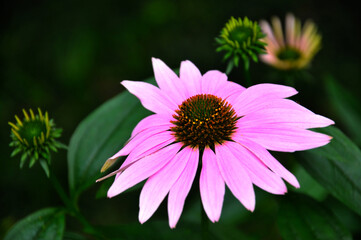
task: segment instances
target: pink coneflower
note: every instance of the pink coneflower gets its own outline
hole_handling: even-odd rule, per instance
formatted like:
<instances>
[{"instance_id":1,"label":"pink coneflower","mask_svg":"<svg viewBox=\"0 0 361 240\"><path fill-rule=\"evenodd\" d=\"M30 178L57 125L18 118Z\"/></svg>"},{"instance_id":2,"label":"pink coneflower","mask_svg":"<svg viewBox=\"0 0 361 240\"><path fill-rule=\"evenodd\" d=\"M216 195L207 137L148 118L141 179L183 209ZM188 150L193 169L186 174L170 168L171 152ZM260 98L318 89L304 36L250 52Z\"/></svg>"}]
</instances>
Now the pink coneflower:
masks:
<instances>
[{"instance_id":1,"label":"pink coneflower","mask_svg":"<svg viewBox=\"0 0 361 240\"><path fill-rule=\"evenodd\" d=\"M295 187L300 187L297 179L276 160L267 150L290 152L309 149L325 145L330 141L331 137L308 130L308 128L323 127L333 124L332 120L315 114L291 100L285 98L295 95L297 91L291 87L272 84L259 84L246 89L238 84L227 81L227 76L219 71L209 71L203 75L191 61L182 61L179 77L159 59L152 58L154 73L159 88L145 82L123 81L122 85L139 98L143 106L154 113L140 121L133 131L130 140L122 149L108 160L112 162L121 156L128 156L116 174L115 180L108 192L108 197L113 197L147 178L140 195L140 204L139 220L142 224L150 218L168 193L168 206L169 224L172 229L176 226L197 171L198 166L202 167L199 180L200 192L204 210L212 222L218 221L220 217L226 185L237 199L249 210L253 211L255 207L255 196L253 184L264 190L274 194L284 194L287 190L283 179Z\"/></svg>"},{"instance_id":2,"label":"pink coneflower","mask_svg":"<svg viewBox=\"0 0 361 240\"><path fill-rule=\"evenodd\" d=\"M267 43L266 50L267 54L261 55L260 57L262 61L279 69L285 70L296 69L302 69L309 65L310 62L316 53L320 50L321 44L321 36L317 33L317 29L314 23L308 19L301 30L301 22L291 14L287 14L285 24L285 37L284 37L281 23L279 17L272 17L272 29L268 22L262 20L260 23L262 30L266 35L265 42Z\"/></svg>"}]
</instances>

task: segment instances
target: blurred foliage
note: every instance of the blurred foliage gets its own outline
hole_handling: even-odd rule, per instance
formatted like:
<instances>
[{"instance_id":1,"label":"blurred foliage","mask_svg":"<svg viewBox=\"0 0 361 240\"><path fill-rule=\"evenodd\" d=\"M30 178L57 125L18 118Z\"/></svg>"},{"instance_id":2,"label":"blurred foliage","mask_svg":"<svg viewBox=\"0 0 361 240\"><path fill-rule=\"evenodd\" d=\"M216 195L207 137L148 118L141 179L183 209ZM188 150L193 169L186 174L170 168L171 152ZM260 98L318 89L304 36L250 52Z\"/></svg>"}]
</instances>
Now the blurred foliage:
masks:
<instances>
[{"instance_id":1,"label":"blurred foliage","mask_svg":"<svg viewBox=\"0 0 361 240\"><path fill-rule=\"evenodd\" d=\"M361 103L360 54L359 11L354 1L326 1L235 1L177 1L156 0L131 2L106 0L102 1L4 1L1 6L0 63L0 106L1 156L0 167L3 171L0 177L0 238L17 221L42 208L62 204L50 184L44 181L45 177L39 164L32 169L18 169L18 160L10 158L11 150L8 146L10 132L7 123L24 108L40 107L48 112L64 130L60 141L69 144L70 137L81 120L102 103L124 90L119 83L122 79L142 80L152 76L151 57L159 57L173 68L178 68L181 60L190 59L204 72L210 69L226 70L226 64L222 61L222 55L216 52L214 39L230 17L248 17L253 20L268 19L274 15L283 16L288 12L292 12L301 19L313 19L323 37L323 47L308 70L309 80L304 82L298 78L291 78L291 82L300 92L294 99L313 111L336 120L336 125L360 146L360 125L355 123L360 119L359 110L354 108ZM199 201L199 193L195 190L187 199L184 212L176 229L168 230L166 207L163 203L150 221L141 226L137 221L139 188L113 199L94 199L101 184L94 184L82 196L79 203L85 216L94 224L103 226L130 223L133 227L126 231L137 233L142 232L150 234L155 230L164 229L162 237L189 235L189 229L198 228L191 219L199 219L201 204L190 205ZM226 198L220 223L211 226L216 238L223 239L232 233L247 239L279 239L281 235L277 229L276 222L279 199L289 196L274 196L257 190L257 208L253 214L248 213L232 196ZM354 239L361 238L360 218L320 188L307 195L321 197L337 217L353 232ZM250 68L252 79L255 83L271 81L284 84L288 78L276 73L269 67L260 63ZM68 186L66 151L61 151L53 159L53 167L63 186ZM74 219L68 218L63 239L83 239L80 226ZM299 167L290 154L274 154L290 170ZM230 75L231 80L242 82L242 73L236 69ZM114 237L122 234L122 228L114 227ZM327 77L330 73L333 79Z\"/></svg>"}]
</instances>

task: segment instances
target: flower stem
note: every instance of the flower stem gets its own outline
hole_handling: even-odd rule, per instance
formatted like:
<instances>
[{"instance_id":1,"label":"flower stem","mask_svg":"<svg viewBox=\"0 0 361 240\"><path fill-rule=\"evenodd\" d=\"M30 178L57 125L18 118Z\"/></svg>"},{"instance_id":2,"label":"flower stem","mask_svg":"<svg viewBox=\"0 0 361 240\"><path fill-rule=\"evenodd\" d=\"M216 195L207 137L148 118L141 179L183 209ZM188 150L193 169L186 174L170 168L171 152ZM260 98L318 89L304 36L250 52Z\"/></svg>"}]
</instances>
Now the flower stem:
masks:
<instances>
[{"instance_id":1,"label":"flower stem","mask_svg":"<svg viewBox=\"0 0 361 240\"><path fill-rule=\"evenodd\" d=\"M249 67L246 67L245 63L244 66L244 76L245 82L244 84L246 88L247 86L247 88L251 86L252 84L250 74Z\"/></svg>"},{"instance_id":2,"label":"flower stem","mask_svg":"<svg viewBox=\"0 0 361 240\"><path fill-rule=\"evenodd\" d=\"M201 237L202 240L206 240L210 239L209 224L208 216L207 215L204 210L202 206L201 207L201 231L202 237L201 235L202 239Z\"/></svg>"},{"instance_id":3,"label":"flower stem","mask_svg":"<svg viewBox=\"0 0 361 240\"><path fill-rule=\"evenodd\" d=\"M57 192L67 209L69 214L74 217L82 224L84 232L93 236L97 238L98 239L105 239L104 235L94 228L81 213L78 208L75 202L71 201L64 189L57 178L52 171L49 178L53 186Z\"/></svg>"}]
</instances>

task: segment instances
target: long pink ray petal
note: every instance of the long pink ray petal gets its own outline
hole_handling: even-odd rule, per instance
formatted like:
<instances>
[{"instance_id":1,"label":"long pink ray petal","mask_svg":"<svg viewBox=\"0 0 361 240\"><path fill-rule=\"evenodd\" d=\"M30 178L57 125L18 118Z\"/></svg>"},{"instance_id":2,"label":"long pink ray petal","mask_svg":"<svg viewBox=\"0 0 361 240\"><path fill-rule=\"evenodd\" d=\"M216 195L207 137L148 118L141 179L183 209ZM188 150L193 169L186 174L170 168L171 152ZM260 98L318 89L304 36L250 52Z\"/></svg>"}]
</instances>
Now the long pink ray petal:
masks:
<instances>
[{"instance_id":1,"label":"long pink ray petal","mask_svg":"<svg viewBox=\"0 0 361 240\"><path fill-rule=\"evenodd\" d=\"M129 81L124 81L120 82L125 88L139 99L144 107L149 110L155 113L171 115L174 114L174 110L177 108L177 104L169 99L169 97L162 93L160 89L156 87L151 84L145 82Z\"/></svg>"},{"instance_id":2,"label":"long pink ray petal","mask_svg":"<svg viewBox=\"0 0 361 240\"><path fill-rule=\"evenodd\" d=\"M242 139L244 137L258 143L265 148L271 150L278 151L291 152L310 149L318 147L325 145L333 138L327 135L311 131L293 127L283 126L279 127L276 125L269 124L262 127L241 129L233 136L234 140Z\"/></svg>"},{"instance_id":3,"label":"long pink ray petal","mask_svg":"<svg viewBox=\"0 0 361 240\"><path fill-rule=\"evenodd\" d=\"M299 183L294 175L285 168L264 148L258 144L244 138L237 141L241 144L255 155L269 168L275 173L281 177L289 183L295 187L298 188L300 187Z\"/></svg>"},{"instance_id":4,"label":"long pink ray petal","mask_svg":"<svg viewBox=\"0 0 361 240\"><path fill-rule=\"evenodd\" d=\"M202 168L200 176L200 191L203 207L209 219L213 222L217 222L221 215L222 208L225 191L225 184L223 179L219 171L217 163L216 156L213 151L208 148L207 147L204 151L202 159Z\"/></svg>"},{"instance_id":5,"label":"long pink ray petal","mask_svg":"<svg viewBox=\"0 0 361 240\"><path fill-rule=\"evenodd\" d=\"M221 145L217 145L215 151L216 149L216 157L218 166L221 174L224 180L228 187L236 198L244 205L247 210L253 211L255 207L255 194L253 188L252 182L247 172L242 165L238 159L232 154L226 145L228 142Z\"/></svg>"},{"instance_id":6,"label":"long pink ray petal","mask_svg":"<svg viewBox=\"0 0 361 240\"><path fill-rule=\"evenodd\" d=\"M177 105L181 104L186 98L185 87L184 83L180 80L178 76L161 60L156 58L152 58L152 61L155 78L160 89L165 92L168 96L174 100Z\"/></svg>"},{"instance_id":7,"label":"long pink ray petal","mask_svg":"<svg viewBox=\"0 0 361 240\"><path fill-rule=\"evenodd\" d=\"M123 163L121 167L125 166L137 159L143 157L152 153L170 144L174 141L174 137L171 133L170 131L165 131L160 133L152 135L151 137L147 138L143 141L135 146L126 159Z\"/></svg>"},{"instance_id":8,"label":"long pink ray petal","mask_svg":"<svg viewBox=\"0 0 361 240\"><path fill-rule=\"evenodd\" d=\"M264 109L248 114L240 119L237 123L237 125L240 129L249 128L261 127L266 124L276 124L279 126L290 126L307 129L308 128L312 128L325 127L335 123L333 121L325 117L313 113L290 109L272 108L267 108L269 109Z\"/></svg>"},{"instance_id":9,"label":"long pink ray petal","mask_svg":"<svg viewBox=\"0 0 361 240\"><path fill-rule=\"evenodd\" d=\"M246 169L252 182L259 187L264 190L274 194L283 194L287 192L286 186L281 177L277 175L271 171L262 163L260 159L247 149L241 145L234 142L230 142L226 144L231 151L233 155L237 157L237 158Z\"/></svg>"},{"instance_id":10,"label":"long pink ray petal","mask_svg":"<svg viewBox=\"0 0 361 240\"><path fill-rule=\"evenodd\" d=\"M229 103L233 103L235 99L237 99L240 94L247 89L238 84L233 82L227 81L227 84L222 87L223 88L218 88L215 93L215 95L222 98L222 99L226 99Z\"/></svg>"},{"instance_id":11,"label":"long pink ray petal","mask_svg":"<svg viewBox=\"0 0 361 240\"><path fill-rule=\"evenodd\" d=\"M164 115L158 114L154 114L147 117L146 117L139 122L133 130L131 136L132 137L144 130L150 128L163 125L171 126L172 124L169 122L173 119L171 115Z\"/></svg>"},{"instance_id":12,"label":"long pink ray petal","mask_svg":"<svg viewBox=\"0 0 361 240\"><path fill-rule=\"evenodd\" d=\"M187 94L186 97L188 98L197 94L201 94L201 80L202 76L200 72L196 66L191 62L191 61L187 60L181 62L180 71L180 77L181 81L185 84L187 90Z\"/></svg>"},{"instance_id":13,"label":"long pink ray petal","mask_svg":"<svg viewBox=\"0 0 361 240\"><path fill-rule=\"evenodd\" d=\"M288 109L301 111L309 114L310 113L314 114L313 113L313 112L304 107L297 103L289 99L273 99L266 101L262 101L260 98L260 101L255 102L251 103L253 104L251 113L254 112L265 109Z\"/></svg>"},{"instance_id":14,"label":"long pink ray petal","mask_svg":"<svg viewBox=\"0 0 361 240\"><path fill-rule=\"evenodd\" d=\"M243 91L240 95L235 101L234 106L233 106L237 113L242 116L254 111L254 107L259 105L261 103L269 101L276 99L280 99L289 97L298 93L294 88L286 86L274 84L259 84L250 87Z\"/></svg>"},{"instance_id":15,"label":"long pink ray petal","mask_svg":"<svg viewBox=\"0 0 361 240\"><path fill-rule=\"evenodd\" d=\"M139 214L139 220L142 224L149 219L153 214L159 206L169 191L172 186L180 176L186 165L191 154L190 150L185 148L181 151L175 155L175 156L169 163L156 173L147 180L141 192L139 205L140 209Z\"/></svg>"},{"instance_id":16,"label":"long pink ray petal","mask_svg":"<svg viewBox=\"0 0 361 240\"><path fill-rule=\"evenodd\" d=\"M115 159L121 156L123 156L127 155L136 147L141 143L147 139L158 133L167 131L170 128L166 125L162 125L158 126L143 130L142 132L136 135L129 140L128 141L125 145L124 147L111 157L108 159Z\"/></svg>"},{"instance_id":17,"label":"long pink ray petal","mask_svg":"<svg viewBox=\"0 0 361 240\"><path fill-rule=\"evenodd\" d=\"M113 197L121 193L127 189L133 186L147 178L152 175L158 171L172 159L177 153L181 146L180 144L173 144L153 154L143 158L133 164L122 172L118 178L117 177L108 191L108 197Z\"/></svg>"},{"instance_id":18,"label":"long pink ray petal","mask_svg":"<svg viewBox=\"0 0 361 240\"><path fill-rule=\"evenodd\" d=\"M213 94L213 95L221 88L225 87L225 84L227 84L227 78L226 74L222 73L221 72L216 70L212 70L207 72L203 75L201 80L202 84L202 93L205 94Z\"/></svg>"},{"instance_id":19,"label":"long pink ray petal","mask_svg":"<svg viewBox=\"0 0 361 240\"><path fill-rule=\"evenodd\" d=\"M175 228L178 221L183 210L185 200L191 188L194 179L196 174L198 163L199 157L199 153L198 149L192 149L187 147L186 149L190 152L190 156L187 164L180 176L171 188L168 197L168 208L169 224L171 228Z\"/></svg>"}]
</instances>

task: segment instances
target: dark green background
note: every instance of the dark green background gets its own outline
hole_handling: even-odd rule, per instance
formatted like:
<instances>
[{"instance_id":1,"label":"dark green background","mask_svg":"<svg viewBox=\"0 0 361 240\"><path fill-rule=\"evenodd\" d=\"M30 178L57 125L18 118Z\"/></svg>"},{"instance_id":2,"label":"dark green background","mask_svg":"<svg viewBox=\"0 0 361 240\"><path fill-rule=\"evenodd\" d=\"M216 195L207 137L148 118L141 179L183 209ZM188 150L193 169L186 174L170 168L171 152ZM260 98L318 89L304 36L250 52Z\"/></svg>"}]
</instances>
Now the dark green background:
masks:
<instances>
[{"instance_id":1,"label":"dark green background","mask_svg":"<svg viewBox=\"0 0 361 240\"><path fill-rule=\"evenodd\" d=\"M344 129L341 117L332 111L323 91L324 76L332 74L345 89L358 98L361 87L360 76L360 24L359 10L352 1L266 1L170 1L162 0L140 1L25 1L3 1L0 7L1 26L0 41L0 143L0 238L13 223L40 208L62 204L55 192L47 181L39 165L31 169L19 169L19 158L9 158L12 149L8 148L10 128L6 122L14 120L14 114L21 115L21 108L40 108L47 110L58 126L64 129L61 141L67 145L71 135L80 121L99 105L122 91L121 80L142 80L152 75L151 57L160 58L173 68L178 68L181 61L188 59L195 63L203 73L211 69L225 70L226 64L221 61L223 55L215 52L216 45L214 39L231 16L238 17L248 16L252 20L269 19L274 15L280 16L283 22L286 12L292 12L304 22L308 17L315 21L323 37L321 50L317 55L309 72L313 77L308 84L299 84L301 103L315 112L335 119L338 127ZM138 202L139 190L114 199L93 200L99 185L96 185L81 198L81 206L86 216L95 224L105 224L137 221ZM67 185L66 151L62 151L53 158L53 166L65 187ZM251 76L254 83L267 82L272 70L263 64L251 63ZM230 76L231 81L242 81L242 72L237 68ZM166 219L166 208L163 204L160 211L155 214L154 219ZM69 229L77 229L77 223L70 218L67 222ZM253 219L250 226L256 226L257 222Z\"/></svg>"}]
</instances>

